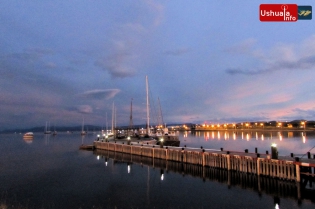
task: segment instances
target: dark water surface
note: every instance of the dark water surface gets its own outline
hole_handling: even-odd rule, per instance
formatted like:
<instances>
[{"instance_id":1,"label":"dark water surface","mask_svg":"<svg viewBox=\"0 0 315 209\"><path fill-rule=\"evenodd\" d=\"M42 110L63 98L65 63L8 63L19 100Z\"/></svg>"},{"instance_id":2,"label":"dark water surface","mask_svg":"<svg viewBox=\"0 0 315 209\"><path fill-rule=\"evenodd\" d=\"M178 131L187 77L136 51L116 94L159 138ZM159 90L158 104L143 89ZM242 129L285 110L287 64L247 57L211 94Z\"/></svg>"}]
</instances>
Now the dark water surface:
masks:
<instances>
[{"instance_id":1,"label":"dark water surface","mask_svg":"<svg viewBox=\"0 0 315 209\"><path fill-rule=\"evenodd\" d=\"M301 195L299 199L298 190L295 182L284 182L272 179L261 179L262 184L258 186L256 176L231 173L224 171L209 169L204 177L197 172L199 168L191 168L186 174L182 168L165 170L157 166L147 166L152 163L125 162L106 157L108 153L102 154L89 151L82 151L78 149L82 142L86 144L91 144L97 135L89 134L83 138L77 133L71 134L61 133L54 137L38 133L32 141L24 141L21 134L0 134L0 208L315 208L315 197L314 188L301 189ZM308 133L303 137L300 133L294 134L282 133L281 138L276 131L272 136L265 133L262 141L261 134L246 133L237 133L233 139L233 133L217 132L183 132L180 137L182 145L219 149L221 147L228 149L240 151L247 149L254 152L254 147L258 147L258 150L269 150L271 143L277 142L280 154L286 155L292 152L301 154L306 152L315 145L315 137Z\"/></svg>"}]
</instances>

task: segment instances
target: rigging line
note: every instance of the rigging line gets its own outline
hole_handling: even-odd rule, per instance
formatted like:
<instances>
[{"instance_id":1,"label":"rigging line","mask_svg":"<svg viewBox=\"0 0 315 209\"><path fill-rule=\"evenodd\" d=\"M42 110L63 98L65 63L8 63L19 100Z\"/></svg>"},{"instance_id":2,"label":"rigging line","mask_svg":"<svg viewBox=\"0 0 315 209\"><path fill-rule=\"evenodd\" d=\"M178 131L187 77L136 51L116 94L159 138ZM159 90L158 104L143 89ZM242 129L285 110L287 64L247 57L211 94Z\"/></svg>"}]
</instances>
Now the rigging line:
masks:
<instances>
[{"instance_id":1,"label":"rigging line","mask_svg":"<svg viewBox=\"0 0 315 209\"><path fill-rule=\"evenodd\" d=\"M160 110L161 123L163 123L160 125L164 126L164 122L162 110L160 102L160 101L159 97L158 99Z\"/></svg>"},{"instance_id":2,"label":"rigging line","mask_svg":"<svg viewBox=\"0 0 315 209\"><path fill-rule=\"evenodd\" d=\"M315 148L315 147L314 145L311 149L301 156L302 159L303 157L304 156L314 148Z\"/></svg>"},{"instance_id":3,"label":"rigging line","mask_svg":"<svg viewBox=\"0 0 315 209\"><path fill-rule=\"evenodd\" d=\"M151 102L150 98L153 98L152 93L150 87L149 85L148 89L149 87L149 93L150 97L149 95L150 104L152 104L152 108L149 109L153 111L153 116L156 116L151 118L154 119L155 119L156 124L158 124L157 112L156 111L155 102Z\"/></svg>"}]
</instances>

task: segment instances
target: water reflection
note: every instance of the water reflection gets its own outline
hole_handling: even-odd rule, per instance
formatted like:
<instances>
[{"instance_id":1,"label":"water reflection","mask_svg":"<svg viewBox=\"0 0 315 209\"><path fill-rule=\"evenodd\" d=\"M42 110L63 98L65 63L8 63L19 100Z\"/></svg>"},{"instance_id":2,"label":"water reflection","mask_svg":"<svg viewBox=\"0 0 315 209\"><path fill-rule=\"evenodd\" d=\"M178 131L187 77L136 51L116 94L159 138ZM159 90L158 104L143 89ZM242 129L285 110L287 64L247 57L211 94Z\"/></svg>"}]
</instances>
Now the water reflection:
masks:
<instances>
[{"instance_id":1,"label":"water reflection","mask_svg":"<svg viewBox=\"0 0 315 209\"><path fill-rule=\"evenodd\" d=\"M260 148L263 150L269 150L272 143L276 143L279 144L279 154L288 156L291 153L303 154L315 145L315 132L313 131L306 132L294 131L252 131L248 130L236 131L200 131L192 132L187 135L185 133L185 141L183 145L186 145L190 147L198 147L202 146L209 149L217 149L221 147L232 150L239 151L246 149L250 149L256 147ZM198 140L198 138L202 138L205 140Z\"/></svg>"},{"instance_id":2,"label":"water reflection","mask_svg":"<svg viewBox=\"0 0 315 209\"><path fill-rule=\"evenodd\" d=\"M164 181L168 172L172 171L173 172L182 175L183 177L187 175L199 178L205 181L218 182L222 184L226 184L229 189L232 187L238 187L242 189L249 189L255 191L260 197L263 193L269 195L275 198L274 204L278 207L280 206L280 197L287 198L289 197L297 200L299 205L303 199L308 199L315 203L315 191L314 180L306 178L302 180L301 184L298 184L292 181L285 181L274 178L259 176L242 172L228 171L223 169L219 169L211 167L205 167L189 164L163 160L159 159L154 159L141 156L127 154L104 150L94 150L92 154L106 158L106 162L108 158L116 163L125 163L127 166L128 174L132 172L131 164L145 165L148 166L148 183L149 185L149 167L160 170L160 181Z\"/></svg>"}]
</instances>

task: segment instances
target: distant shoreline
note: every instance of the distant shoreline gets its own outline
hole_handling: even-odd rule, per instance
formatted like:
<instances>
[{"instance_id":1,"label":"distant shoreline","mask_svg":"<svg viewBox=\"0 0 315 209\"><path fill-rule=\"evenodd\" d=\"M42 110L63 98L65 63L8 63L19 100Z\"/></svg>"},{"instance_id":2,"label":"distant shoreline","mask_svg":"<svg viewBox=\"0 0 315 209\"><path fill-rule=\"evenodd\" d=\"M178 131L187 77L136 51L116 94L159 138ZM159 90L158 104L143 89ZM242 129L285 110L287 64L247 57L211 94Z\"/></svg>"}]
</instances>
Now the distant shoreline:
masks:
<instances>
[{"instance_id":1,"label":"distant shoreline","mask_svg":"<svg viewBox=\"0 0 315 209\"><path fill-rule=\"evenodd\" d=\"M242 131L256 131L265 132L276 131L274 132L285 131L302 132L314 132L315 130L315 128L308 128L304 129L294 128L245 128L241 129L225 128L195 128L197 129L192 129L192 131L231 131L235 132Z\"/></svg>"}]
</instances>

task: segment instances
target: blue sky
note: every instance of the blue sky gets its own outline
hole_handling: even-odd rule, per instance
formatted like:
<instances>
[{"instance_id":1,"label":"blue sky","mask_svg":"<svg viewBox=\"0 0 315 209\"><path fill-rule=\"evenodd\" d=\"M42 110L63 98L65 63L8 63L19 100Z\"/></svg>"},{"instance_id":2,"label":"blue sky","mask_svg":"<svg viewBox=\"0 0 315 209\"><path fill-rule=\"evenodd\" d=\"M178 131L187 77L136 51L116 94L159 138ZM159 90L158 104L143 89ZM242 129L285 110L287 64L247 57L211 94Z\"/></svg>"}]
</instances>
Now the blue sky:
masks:
<instances>
[{"instance_id":1,"label":"blue sky","mask_svg":"<svg viewBox=\"0 0 315 209\"><path fill-rule=\"evenodd\" d=\"M315 38L314 19L294 22L259 22L259 5L263 3L294 3L314 6L312 1L263 1L249 0L245 1L169 0L83 0L79 1L19 0L0 0L0 74L0 129L44 126L47 121L57 126L70 125L81 125L83 117L86 124L105 126L106 120L111 121L113 101L117 109L117 125L129 125L130 102L133 97L133 124L145 124L146 108L145 75L149 78L151 109L158 108L159 97L165 123L187 123L257 121L305 119L315 120ZM152 113L152 124L156 121Z\"/></svg>"}]
</instances>

